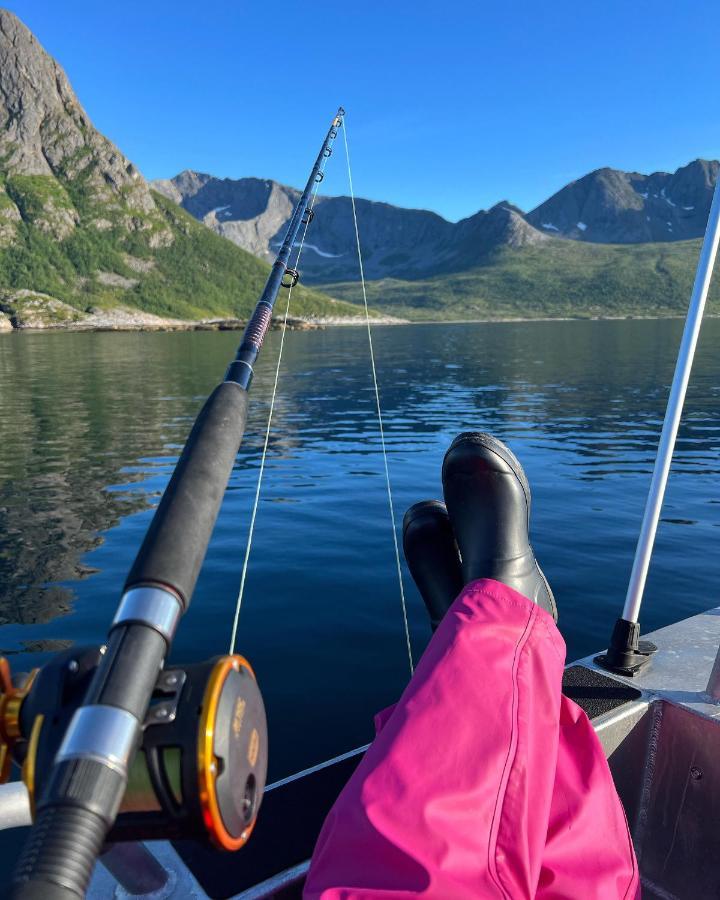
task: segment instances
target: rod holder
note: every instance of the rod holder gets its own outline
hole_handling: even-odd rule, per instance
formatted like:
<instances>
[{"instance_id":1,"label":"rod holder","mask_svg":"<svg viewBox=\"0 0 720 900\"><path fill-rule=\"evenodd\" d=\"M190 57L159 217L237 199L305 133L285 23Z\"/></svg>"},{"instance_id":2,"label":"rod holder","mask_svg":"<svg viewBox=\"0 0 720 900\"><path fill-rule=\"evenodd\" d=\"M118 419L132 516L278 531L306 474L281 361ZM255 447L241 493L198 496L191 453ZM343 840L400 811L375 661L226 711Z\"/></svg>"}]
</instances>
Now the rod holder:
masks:
<instances>
[{"instance_id":1,"label":"rod holder","mask_svg":"<svg viewBox=\"0 0 720 900\"><path fill-rule=\"evenodd\" d=\"M616 621L611 638L610 644L605 654L595 657L594 661L603 668L614 673L628 677L632 677L640 673L644 667L648 665L657 648L652 642L639 640L640 632L639 622L632 622L620 617Z\"/></svg>"}]
</instances>

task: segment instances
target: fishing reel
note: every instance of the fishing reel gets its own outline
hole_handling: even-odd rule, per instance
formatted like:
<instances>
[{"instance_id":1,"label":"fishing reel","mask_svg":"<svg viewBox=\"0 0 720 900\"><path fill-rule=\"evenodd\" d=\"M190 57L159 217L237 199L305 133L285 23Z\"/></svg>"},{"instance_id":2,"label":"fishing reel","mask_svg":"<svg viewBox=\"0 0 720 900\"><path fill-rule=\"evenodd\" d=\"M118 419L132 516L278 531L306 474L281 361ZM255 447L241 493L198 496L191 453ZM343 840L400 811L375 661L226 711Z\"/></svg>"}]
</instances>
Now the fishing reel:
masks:
<instances>
[{"instance_id":1,"label":"fishing reel","mask_svg":"<svg viewBox=\"0 0 720 900\"><path fill-rule=\"evenodd\" d=\"M198 664L165 668L160 673L144 725L141 744L129 773L128 785L117 819L107 838L110 842L162 839L194 839L224 850L235 851L246 843L255 825L265 786L268 746L265 708L252 668L241 655L221 656ZM0 780L7 782L13 761L20 766L33 811L71 718L81 702L104 651L103 646L65 650L41 669L12 681L8 661L0 657Z\"/></svg>"}]
</instances>

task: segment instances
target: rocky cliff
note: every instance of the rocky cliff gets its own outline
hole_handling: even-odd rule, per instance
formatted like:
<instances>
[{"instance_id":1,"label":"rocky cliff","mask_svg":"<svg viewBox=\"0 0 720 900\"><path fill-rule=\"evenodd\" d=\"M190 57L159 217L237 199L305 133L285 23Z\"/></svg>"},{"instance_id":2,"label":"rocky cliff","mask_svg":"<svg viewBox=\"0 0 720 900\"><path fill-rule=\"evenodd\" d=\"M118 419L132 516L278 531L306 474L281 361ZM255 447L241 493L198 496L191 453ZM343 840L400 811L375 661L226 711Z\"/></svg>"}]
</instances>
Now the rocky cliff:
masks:
<instances>
[{"instance_id":1,"label":"rocky cliff","mask_svg":"<svg viewBox=\"0 0 720 900\"><path fill-rule=\"evenodd\" d=\"M149 246L158 247L172 242L173 234L158 213L148 186L132 163L108 140L94 128L75 95L62 68L47 54L24 24L9 11L0 9L0 202L4 227L0 238L6 246L16 238L16 225L23 221L60 240L67 237L79 223L84 212L88 224L100 231L118 226L128 231L153 231Z\"/></svg>"},{"instance_id":2,"label":"rocky cliff","mask_svg":"<svg viewBox=\"0 0 720 900\"><path fill-rule=\"evenodd\" d=\"M23 314L31 303L33 326L64 326L82 319L91 325L98 311L124 307L117 326L138 316L128 314L126 309L167 318L190 320L248 316L268 275L266 264L213 234L168 200L153 191L138 170L115 145L96 130L73 91L64 71L16 16L0 8L0 323L0 330L7 330L7 323L25 321ZM358 314L356 309L301 288L294 294L294 315L340 316Z\"/></svg>"}]
</instances>

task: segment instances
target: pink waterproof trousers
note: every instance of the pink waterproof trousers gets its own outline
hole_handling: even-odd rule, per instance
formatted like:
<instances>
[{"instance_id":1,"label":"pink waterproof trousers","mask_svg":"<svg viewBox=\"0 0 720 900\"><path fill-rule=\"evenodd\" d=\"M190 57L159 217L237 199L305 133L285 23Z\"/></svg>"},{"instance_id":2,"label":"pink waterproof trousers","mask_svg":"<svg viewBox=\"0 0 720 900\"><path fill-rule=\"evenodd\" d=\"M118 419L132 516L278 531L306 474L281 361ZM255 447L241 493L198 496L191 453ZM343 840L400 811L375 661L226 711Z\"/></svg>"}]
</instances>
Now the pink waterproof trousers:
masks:
<instances>
[{"instance_id":1,"label":"pink waterproof trousers","mask_svg":"<svg viewBox=\"0 0 720 900\"><path fill-rule=\"evenodd\" d=\"M314 853L304 897L331 900L355 898L407 898L418 895L446 900L473 898L566 898L576 900L634 898L640 893L637 865L625 817L599 742L583 710L560 693L566 646L551 617L523 596L496 581L485 579L470 583L452 605L432 639L399 703L377 717L378 735L327 817Z\"/></svg>"}]
</instances>

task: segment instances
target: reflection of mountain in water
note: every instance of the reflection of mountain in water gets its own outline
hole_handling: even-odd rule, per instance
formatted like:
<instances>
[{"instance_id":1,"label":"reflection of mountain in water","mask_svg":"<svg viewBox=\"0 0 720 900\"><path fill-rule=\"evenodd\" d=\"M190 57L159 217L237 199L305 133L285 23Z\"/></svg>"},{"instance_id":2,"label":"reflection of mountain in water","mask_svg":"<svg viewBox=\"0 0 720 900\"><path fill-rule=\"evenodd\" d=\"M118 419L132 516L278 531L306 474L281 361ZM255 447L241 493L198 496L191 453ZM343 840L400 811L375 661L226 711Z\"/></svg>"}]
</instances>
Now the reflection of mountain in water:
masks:
<instances>
[{"instance_id":1,"label":"reflection of mountain in water","mask_svg":"<svg viewBox=\"0 0 720 900\"><path fill-rule=\"evenodd\" d=\"M224 367L213 354L200 354L200 342L178 341L167 335L67 335L12 335L0 340L0 624L44 622L68 610L73 594L69 586L52 583L73 581L93 571L80 558L103 540L98 534L114 526L120 517L147 507L150 499L145 493L106 489L116 483L127 485L143 477L143 471L127 471L126 467L182 441L204 391L210 389Z\"/></svg>"}]
</instances>

